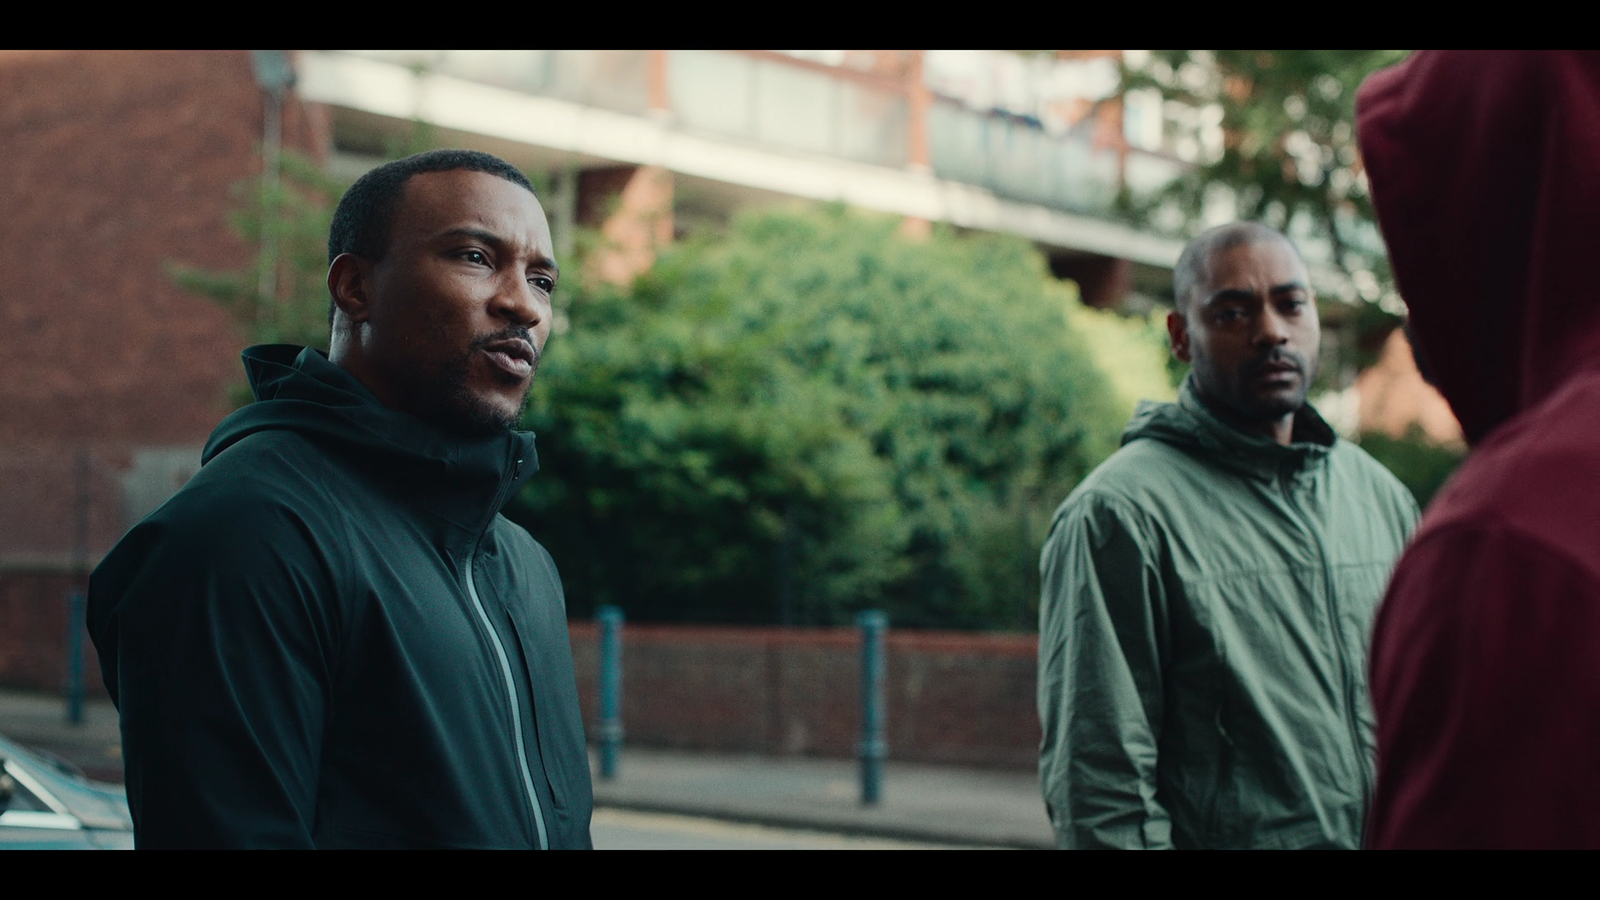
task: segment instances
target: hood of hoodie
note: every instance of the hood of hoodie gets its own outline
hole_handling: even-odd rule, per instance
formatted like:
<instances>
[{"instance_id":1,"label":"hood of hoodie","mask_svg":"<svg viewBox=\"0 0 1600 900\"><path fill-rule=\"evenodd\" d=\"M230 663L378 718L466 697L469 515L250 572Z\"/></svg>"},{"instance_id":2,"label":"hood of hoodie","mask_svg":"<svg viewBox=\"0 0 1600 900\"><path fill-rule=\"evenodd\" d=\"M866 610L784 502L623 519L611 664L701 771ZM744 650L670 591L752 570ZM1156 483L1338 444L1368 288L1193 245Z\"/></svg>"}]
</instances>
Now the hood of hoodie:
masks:
<instances>
[{"instance_id":1,"label":"hood of hoodie","mask_svg":"<svg viewBox=\"0 0 1600 900\"><path fill-rule=\"evenodd\" d=\"M1200 400L1194 388L1192 373L1180 386L1178 403L1141 402L1122 435L1122 445L1139 438L1158 440L1212 460L1222 467L1246 477L1262 480L1270 480L1284 473L1295 474L1309 470L1323 461L1338 438L1333 430L1308 402L1296 413L1292 444L1284 446L1265 436L1240 430L1217 418Z\"/></svg>"},{"instance_id":2,"label":"hood of hoodie","mask_svg":"<svg viewBox=\"0 0 1600 900\"><path fill-rule=\"evenodd\" d=\"M1357 97L1358 134L1377 214L1401 292L1410 310L1410 328L1421 357L1474 444L1500 424L1541 401L1593 360L1600 345L1600 301L1592 262L1600 223L1600 53L1558 51L1514 52L1420 51L1401 64L1368 77Z\"/></svg>"},{"instance_id":3,"label":"hood of hoodie","mask_svg":"<svg viewBox=\"0 0 1600 900\"><path fill-rule=\"evenodd\" d=\"M463 437L437 428L416 417L384 406L364 385L317 350L290 345L260 345L245 350L242 357L256 402L228 416L214 431L202 454L202 466L243 438L261 431L282 430L296 432L336 452L358 458L366 472L402 483L415 502L467 529L482 530L521 484L538 469L533 434L517 432L481 437Z\"/></svg>"}]
</instances>

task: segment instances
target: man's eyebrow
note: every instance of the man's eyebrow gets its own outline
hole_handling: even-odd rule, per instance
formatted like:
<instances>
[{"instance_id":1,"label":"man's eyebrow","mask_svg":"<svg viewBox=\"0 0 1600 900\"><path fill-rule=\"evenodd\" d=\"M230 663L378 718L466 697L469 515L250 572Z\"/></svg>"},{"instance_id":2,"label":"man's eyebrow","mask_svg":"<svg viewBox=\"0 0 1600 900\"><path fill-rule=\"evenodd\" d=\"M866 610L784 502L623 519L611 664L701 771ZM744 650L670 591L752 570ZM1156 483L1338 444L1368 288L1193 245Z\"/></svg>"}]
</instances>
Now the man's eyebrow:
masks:
<instances>
[{"instance_id":1,"label":"man's eyebrow","mask_svg":"<svg viewBox=\"0 0 1600 900\"><path fill-rule=\"evenodd\" d=\"M449 229L439 234L438 238L461 237L471 237L489 243L499 245L503 245L508 242L502 237L486 230L467 226L463 226Z\"/></svg>"},{"instance_id":2,"label":"man's eyebrow","mask_svg":"<svg viewBox=\"0 0 1600 900\"><path fill-rule=\"evenodd\" d=\"M506 246L509 242L504 238L492 232L483 229L467 226L461 226L444 231L437 236L441 239L455 237L464 237L473 238L495 246ZM536 264L551 269L559 276L560 267L553 259L540 253L535 259Z\"/></svg>"},{"instance_id":3,"label":"man's eyebrow","mask_svg":"<svg viewBox=\"0 0 1600 900\"><path fill-rule=\"evenodd\" d=\"M1225 288L1215 292L1203 299L1202 304L1206 306L1228 302L1247 302L1256 298L1253 292L1242 288Z\"/></svg>"},{"instance_id":4,"label":"man's eyebrow","mask_svg":"<svg viewBox=\"0 0 1600 900\"><path fill-rule=\"evenodd\" d=\"M1202 301L1202 305L1209 305L1230 302L1248 302L1255 298L1255 292L1244 288L1223 288L1208 296ZM1309 289L1303 282L1293 281L1271 287L1268 292L1270 296L1297 291L1309 293Z\"/></svg>"}]
</instances>

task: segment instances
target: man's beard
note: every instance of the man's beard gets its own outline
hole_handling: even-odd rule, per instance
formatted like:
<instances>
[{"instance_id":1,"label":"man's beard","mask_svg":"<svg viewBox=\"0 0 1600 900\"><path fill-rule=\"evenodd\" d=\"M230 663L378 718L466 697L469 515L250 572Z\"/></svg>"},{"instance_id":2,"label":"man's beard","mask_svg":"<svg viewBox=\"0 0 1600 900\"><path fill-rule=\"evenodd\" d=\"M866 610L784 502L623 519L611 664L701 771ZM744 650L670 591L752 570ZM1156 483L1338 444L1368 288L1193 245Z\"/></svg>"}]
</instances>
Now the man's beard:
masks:
<instances>
[{"instance_id":1,"label":"man's beard","mask_svg":"<svg viewBox=\"0 0 1600 900\"><path fill-rule=\"evenodd\" d=\"M447 364L434 382L433 394L437 399L437 421L448 429L472 437L490 437L503 435L511 431L519 421L521 410L525 408L542 355L529 329L519 326L512 326L498 332L474 340L465 353ZM508 415L496 405L472 393L469 384L469 373L474 358L487 344L512 338L525 340L534 352L528 385L517 404L517 413Z\"/></svg>"},{"instance_id":2,"label":"man's beard","mask_svg":"<svg viewBox=\"0 0 1600 900\"><path fill-rule=\"evenodd\" d=\"M1288 363L1294 366L1300 379L1300 389L1289 397L1263 400L1253 404L1253 412L1265 419L1273 419L1296 413L1305 405L1317 365L1297 351L1280 347L1245 364L1240 373L1244 382L1252 380L1272 364Z\"/></svg>"},{"instance_id":3,"label":"man's beard","mask_svg":"<svg viewBox=\"0 0 1600 900\"><path fill-rule=\"evenodd\" d=\"M1279 347L1244 363L1231 380L1205 357L1196 356L1192 364L1199 393L1208 406L1228 419L1241 423L1256 423L1281 419L1297 413L1304 407L1318 363L1297 351ZM1267 397L1252 394L1246 386L1271 363L1288 362L1294 365L1300 376L1300 388L1289 396Z\"/></svg>"}]
</instances>

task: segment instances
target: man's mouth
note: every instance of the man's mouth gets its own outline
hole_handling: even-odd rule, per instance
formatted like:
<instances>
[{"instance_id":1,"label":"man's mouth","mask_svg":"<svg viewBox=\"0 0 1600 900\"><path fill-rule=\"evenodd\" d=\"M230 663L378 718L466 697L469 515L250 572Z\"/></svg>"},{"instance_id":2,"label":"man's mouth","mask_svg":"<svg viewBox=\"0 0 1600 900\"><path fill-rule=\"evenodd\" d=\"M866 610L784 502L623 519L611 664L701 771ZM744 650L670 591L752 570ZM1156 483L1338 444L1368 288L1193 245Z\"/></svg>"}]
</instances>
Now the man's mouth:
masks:
<instances>
[{"instance_id":1,"label":"man's mouth","mask_svg":"<svg viewBox=\"0 0 1600 900\"><path fill-rule=\"evenodd\" d=\"M519 380L524 380L530 377L537 365L539 355L530 342L520 337L508 337L491 340L481 345L481 349L496 368Z\"/></svg>"},{"instance_id":2,"label":"man's mouth","mask_svg":"<svg viewBox=\"0 0 1600 900\"><path fill-rule=\"evenodd\" d=\"M1251 380L1276 381L1284 381L1296 376L1303 376L1304 367L1294 359L1283 356L1273 356L1251 365L1249 374Z\"/></svg>"}]
</instances>

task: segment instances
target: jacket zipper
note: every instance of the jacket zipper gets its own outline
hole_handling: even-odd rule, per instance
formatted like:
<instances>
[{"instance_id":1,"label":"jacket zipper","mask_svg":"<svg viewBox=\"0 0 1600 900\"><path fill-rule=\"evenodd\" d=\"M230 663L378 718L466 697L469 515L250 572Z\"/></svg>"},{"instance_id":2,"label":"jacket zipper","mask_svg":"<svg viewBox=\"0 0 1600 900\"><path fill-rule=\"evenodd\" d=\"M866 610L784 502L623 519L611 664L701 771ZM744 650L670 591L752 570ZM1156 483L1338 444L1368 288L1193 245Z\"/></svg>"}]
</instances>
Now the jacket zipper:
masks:
<instances>
[{"instance_id":1,"label":"jacket zipper","mask_svg":"<svg viewBox=\"0 0 1600 900\"><path fill-rule=\"evenodd\" d=\"M507 691L517 756L525 790L536 827L539 849L548 850L547 833L541 806L535 790L527 757L521 722L521 710L512 671L504 646L490 620L475 587L474 572L477 553L484 535L481 531L466 560L466 589L481 623L486 631L499 663ZM517 460L511 479L512 484L520 472L521 460ZM493 512L488 522L493 522Z\"/></svg>"},{"instance_id":2,"label":"jacket zipper","mask_svg":"<svg viewBox=\"0 0 1600 900\"><path fill-rule=\"evenodd\" d=\"M1333 575L1322 533L1302 510L1294 495L1292 473L1284 471L1283 486L1286 498L1301 516L1303 522L1312 535L1322 565L1327 602L1327 612L1333 649L1340 670L1339 674L1346 711L1348 729L1365 802L1370 802L1372 794L1372 780L1360 731L1358 702L1351 673L1352 667L1346 653L1338 614Z\"/></svg>"}]
</instances>

